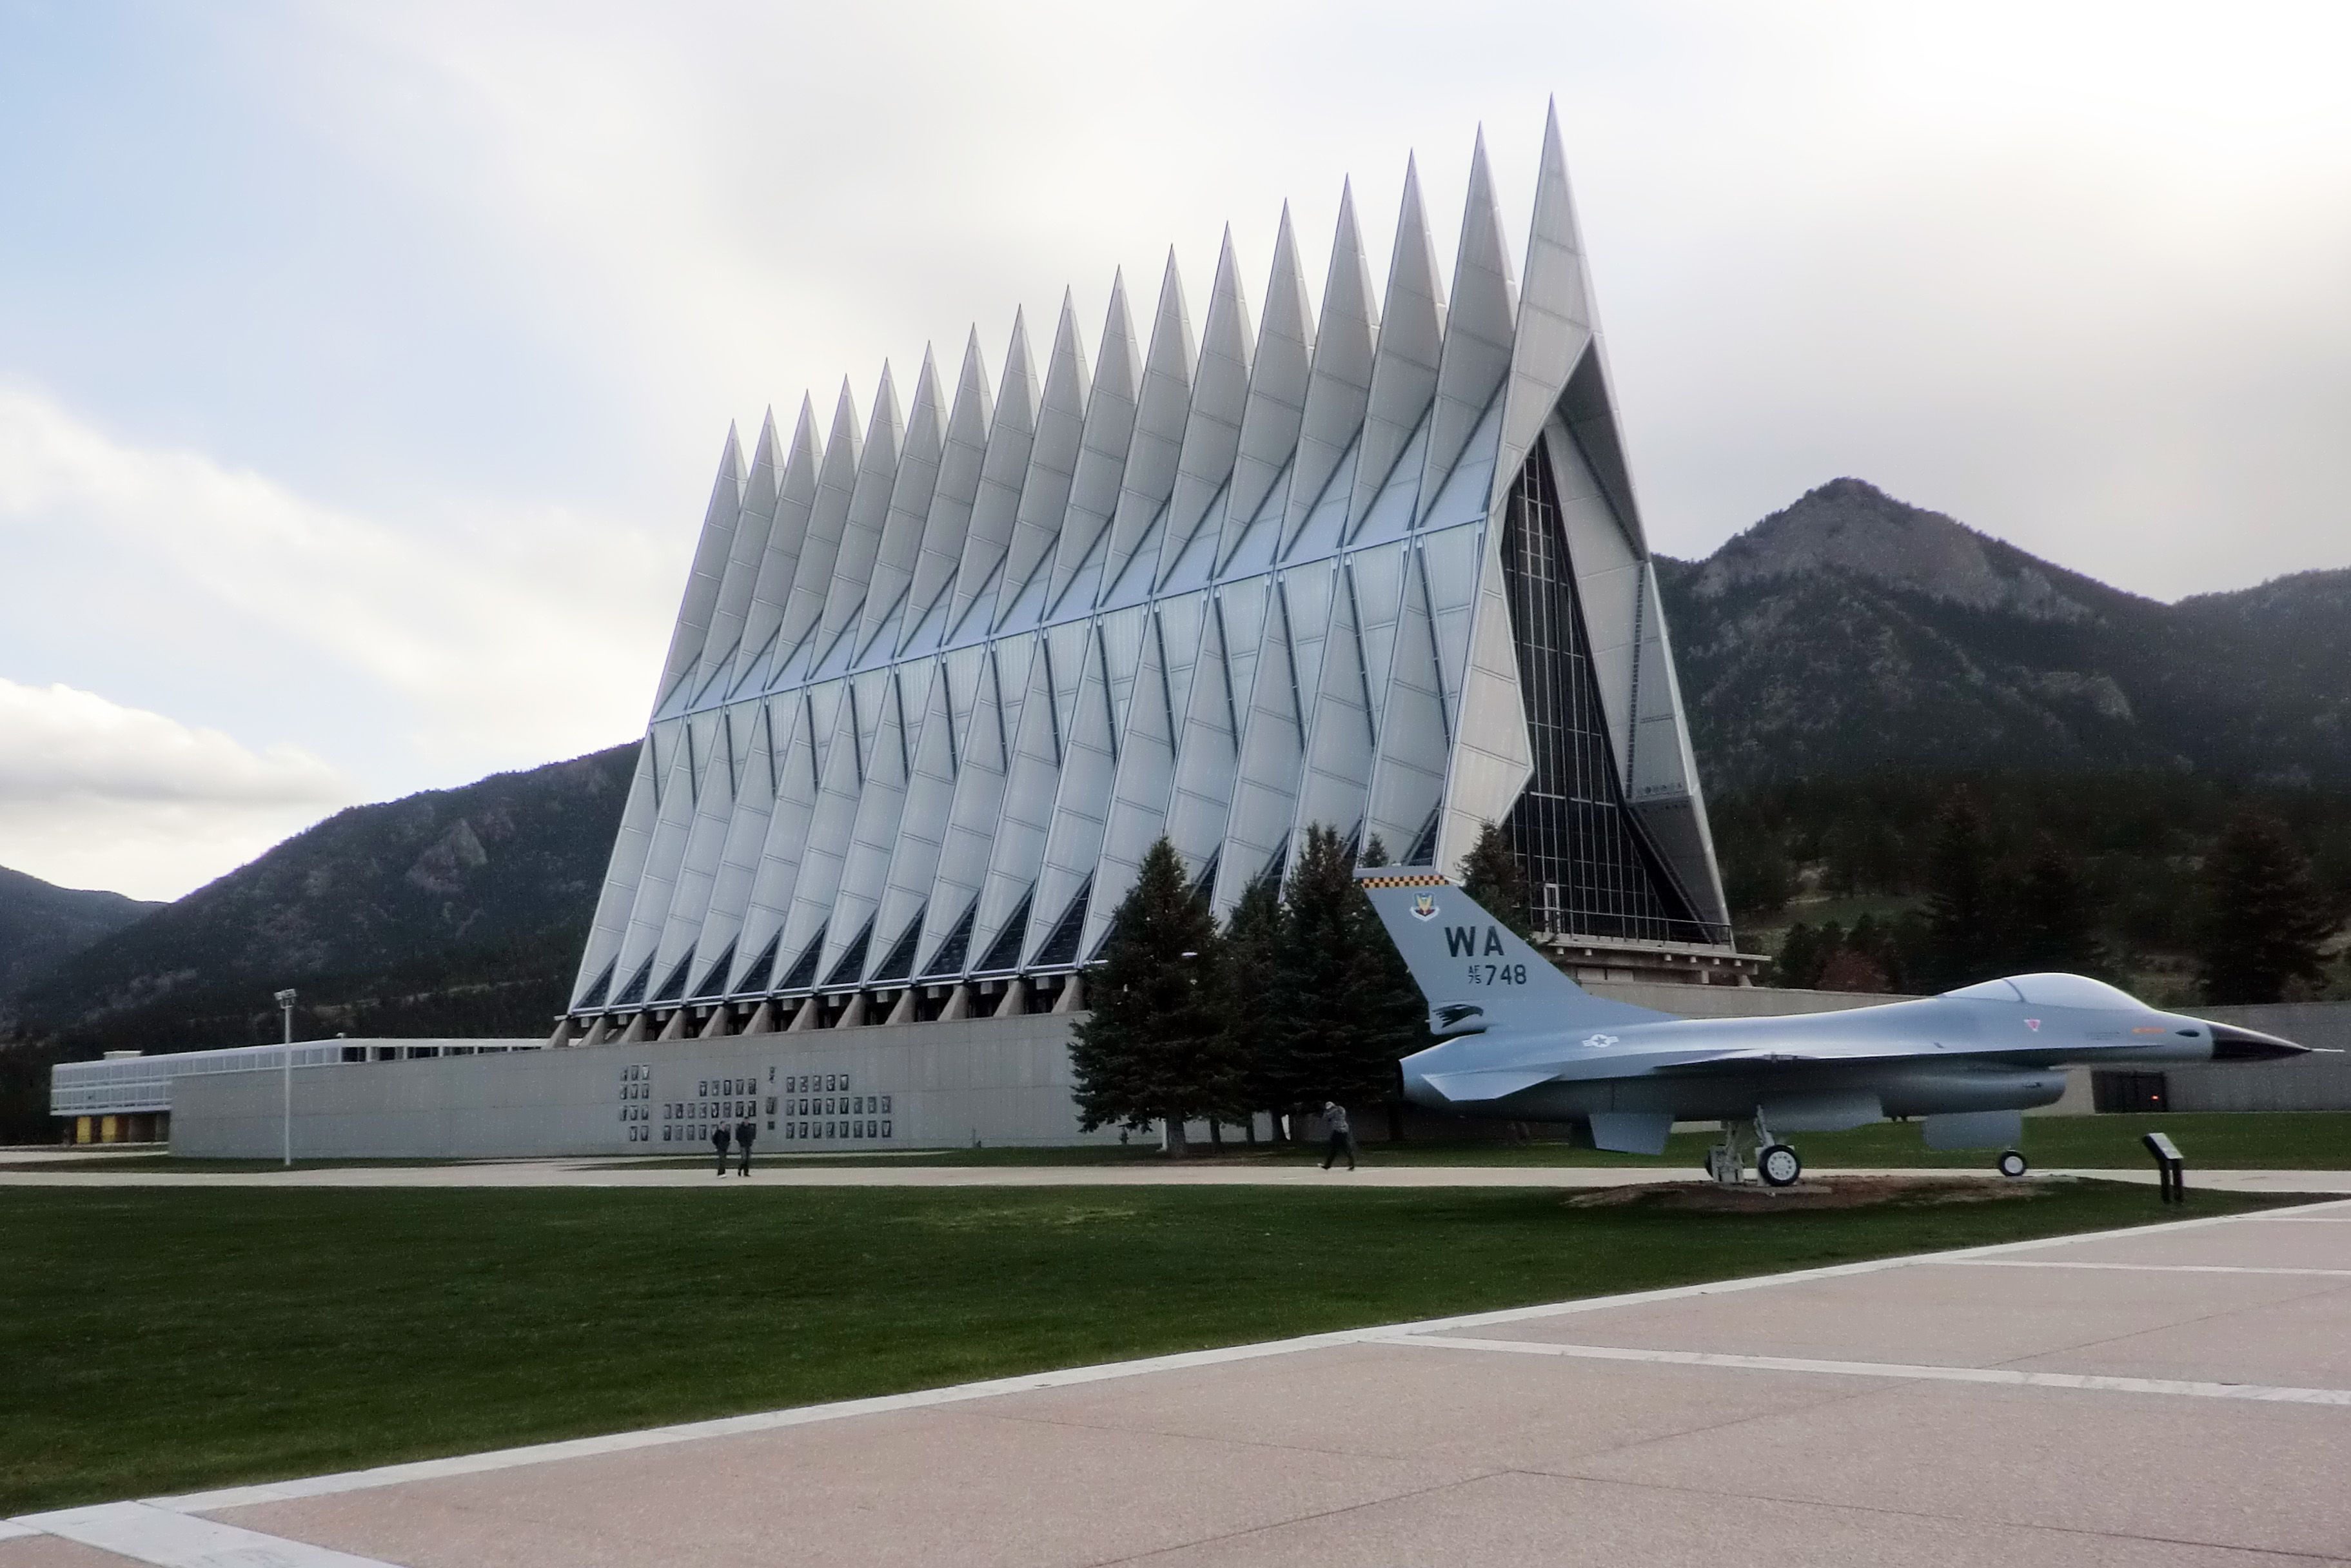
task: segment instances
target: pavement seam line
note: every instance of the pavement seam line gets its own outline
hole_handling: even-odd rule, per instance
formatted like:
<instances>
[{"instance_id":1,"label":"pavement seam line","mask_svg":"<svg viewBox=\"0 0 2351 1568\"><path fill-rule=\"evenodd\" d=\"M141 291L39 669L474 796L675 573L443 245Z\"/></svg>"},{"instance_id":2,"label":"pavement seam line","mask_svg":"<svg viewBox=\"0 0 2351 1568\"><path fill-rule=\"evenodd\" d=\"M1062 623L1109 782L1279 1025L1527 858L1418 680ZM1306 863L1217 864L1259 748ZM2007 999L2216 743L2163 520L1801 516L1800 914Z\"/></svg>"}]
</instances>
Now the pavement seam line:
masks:
<instances>
[{"instance_id":1,"label":"pavement seam line","mask_svg":"<svg viewBox=\"0 0 2351 1568\"><path fill-rule=\"evenodd\" d=\"M1843 1361L1525 1341L1472 1339L1455 1335L1398 1335L1392 1343L1468 1352L1518 1354L1583 1359L1804 1374L2210 1398L2351 1407L2351 1389L2328 1389L2030 1371L2008 1367L1969 1367L1933 1364Z\"/></svg>"},{"instance_id":2,"label":"pavement seam line","mask_svg":"<svg viewBox=\"0 0 2351 1568\"><path fill-rule=\"evenodd\" d=\"M926 1408L987 1397L1400 1338L1862 1275L1920 1264L2011 1253L2107 1239L2169 1234L2237 1222L2240 1215L2222 1215L1915 1254L1426 1320L1018 1375L956 1385L437 1458L273 1482L256 1483L141 1500L155 1508L191 1514L439 1479L909 1409ZM2351 1200L2337 1200L2313 1207L2351 1207Z\"/></svg>"},{"instance_id":3,"label":"pavement seam line","mask_svg":"<svg viewBox=\"0 0 2351 1568\"><path fill-rule=\"evenodd\" d=\"M1675 1495L1769 1503L1959 1525L1982 1530L2032 1531L2103 1540L2184 1546L2248 1557L2329 1563L2351 1561L2339 1553L2273 1547L2248 1546L2197 1538L2088 1528L2054 1523L1979 1517L1937 1511L1889 1507L1886 1505L1771 1492L1717 1489L1648 1479L1596 1475L1573 1470L1520 1469L1510 1472L1558 1480L1670 1493Z\"/></svg>"},{"instance_id":4,"label":"pavement seam line","mask_svg":"<svg viewBox=\"0 0 2351 1568\"><path fill-rule=\"evenodd\" d=\"M269 1568L402 1568L381 1559L361 1557L319 1545L139 1502L119 1502L26 1516L12 1521L44 1533L160 1568L226 1568L234 1563Z\"/></svg>"},{"instance_id":5,"label":"pavement seam line","mask_svg":"<svg viewBox=\"0 0 2351 1568\"><path fill-rule=\"evenodd\" d=\"M2351 1269L2144 1263L2119 1261L1981 1258L1950 1260L1946 1266L1987 1267L2174 1273L2351 1278Z\"/></svg>"},{"instance_id":6,"label":"pavement seam line","mask_svg":"<svg viewBox=\"0 0 2351 1568\"><path fill-rule=\"evenodd\" d=\"M1094 1559L1086 1568L1114 1568L1115 1564L1146 1562L1154 1558L1288 1528L1330 1520L1368 1509L1425 1497L1513 1473L1511 1467L1498 1467L1473 1474L1450 1478L1429 1485L1260 1524L1252 1525L1116 1557Z\"/></svg>"},{"instance_id":7,"label":"pavement seam line","mask_svg":"<svg viewBox=\"0 0 2351 1568\"><path fill-rule=\"evenodd\" d=\"M2105 1349L2156 1334L2210 1323L2284 1304L2318 1300L2341 1293L2347 1286L2319 1282L2273 1301L2232 1304L2158 1324L2099 1336L2009 1358L1998 1364L2010 1366L2019 1362Z\"/></svg>"}]
</instances>

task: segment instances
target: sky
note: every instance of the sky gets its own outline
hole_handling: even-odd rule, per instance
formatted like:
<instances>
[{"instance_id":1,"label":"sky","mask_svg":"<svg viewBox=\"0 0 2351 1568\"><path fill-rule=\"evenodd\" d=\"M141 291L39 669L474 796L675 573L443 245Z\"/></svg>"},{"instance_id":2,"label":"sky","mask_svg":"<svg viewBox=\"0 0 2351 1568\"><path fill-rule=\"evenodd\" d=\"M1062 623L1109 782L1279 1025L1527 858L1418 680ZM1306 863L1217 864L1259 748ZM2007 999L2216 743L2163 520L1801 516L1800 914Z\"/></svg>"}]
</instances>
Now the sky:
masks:
<instances>
[{"instance_id":1,"label":"sky","mask_svg":"<svg viewBox=\"0 0 2351 1568\"><path fill-rule=\"evenodd\" d=\"M862 410L887 360L906 386L929 343L951 369L974 322L993 375L1019 307L1046 333L1066 285L1094 341L1115 269L1147 301L1172 246L1198 312L1228 221L1256 301L1286 200L1318 285L1343 180L1383 270L1408 154L1416 159L1447 262L1475 136L1485 133L1515 246L1522 243L1546 102L1556 99L1640 499L1656 549L1697 557L1826 479L1849 474L2117 586L2166 600L2351 562L2351 6L1729 0L1078 4L355 4L0 0L0 863L66 884L175 898L338 809L579 754L639 735L726 433L850 385Z\"/></svg>"}]
</instances>

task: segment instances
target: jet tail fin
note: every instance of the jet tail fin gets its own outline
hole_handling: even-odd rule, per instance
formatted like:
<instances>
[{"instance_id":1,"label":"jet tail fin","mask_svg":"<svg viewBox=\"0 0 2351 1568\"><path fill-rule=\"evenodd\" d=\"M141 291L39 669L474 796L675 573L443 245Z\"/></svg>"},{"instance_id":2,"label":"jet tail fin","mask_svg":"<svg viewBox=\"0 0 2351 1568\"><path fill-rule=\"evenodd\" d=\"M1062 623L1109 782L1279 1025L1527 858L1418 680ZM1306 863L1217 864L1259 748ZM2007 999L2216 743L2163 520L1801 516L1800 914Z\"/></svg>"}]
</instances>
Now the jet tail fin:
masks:
<instances>
[{"instance_id":1,"label":"jet tail fin","mask_svg":"<svg viewBox=\"0 0 2351 1568\"><path fill-rule=\"evenodd\" d=\"M1576 1029L1659 1020L1677 1015L1593 997L1439 873L1381 867L1360 869L1355 876L1429 1005L1431 1032L1440 1038L1504 1028Z\"/></svg>"}]
</instances>

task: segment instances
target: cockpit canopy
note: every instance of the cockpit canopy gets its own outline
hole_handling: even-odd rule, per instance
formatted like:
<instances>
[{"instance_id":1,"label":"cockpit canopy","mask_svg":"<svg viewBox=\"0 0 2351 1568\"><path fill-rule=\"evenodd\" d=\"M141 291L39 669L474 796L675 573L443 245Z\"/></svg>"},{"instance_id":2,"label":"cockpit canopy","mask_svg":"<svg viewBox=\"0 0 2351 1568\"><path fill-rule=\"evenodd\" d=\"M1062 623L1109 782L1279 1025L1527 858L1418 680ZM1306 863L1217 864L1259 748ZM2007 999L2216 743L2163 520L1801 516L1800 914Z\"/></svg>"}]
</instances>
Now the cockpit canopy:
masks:
<instances>
[{"instance_id":1,"label":"cockpit canopy","mask_svg":"<svg viewBox=\"0 0 2351 1568\"><path fill-rule=\"evenodd\" d=\"M2033 1005L2101 1010L2146 1010L2145 1004L2116 988L2083 976L2054 972L2025 975L1982 982L1946 993L1950 997L2021 1002Z\"/></svg>"}]
</instances>

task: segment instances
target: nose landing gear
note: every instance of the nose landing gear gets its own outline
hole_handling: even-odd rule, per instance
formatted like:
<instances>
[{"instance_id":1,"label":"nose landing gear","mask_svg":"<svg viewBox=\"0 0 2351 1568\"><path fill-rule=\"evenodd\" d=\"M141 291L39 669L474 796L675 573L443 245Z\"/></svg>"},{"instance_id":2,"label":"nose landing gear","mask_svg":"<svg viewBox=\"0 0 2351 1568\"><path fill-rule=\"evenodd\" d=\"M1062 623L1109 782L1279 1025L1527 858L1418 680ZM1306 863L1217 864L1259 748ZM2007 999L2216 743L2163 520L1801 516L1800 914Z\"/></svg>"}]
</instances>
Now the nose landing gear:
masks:
<instances>
[{"instance_id":1,"label":"nose landing gear","mask_svg":"<svg viewBox=\"0 0 2351 1568\"><path fill-rule=\"evenodd\" d=\"M2013 1179L2024 1176L2029 1169L2029 1164L2025 1156L2018 1150L2011 1149L2001 1154L1996 1162L1996 1168L2002 1176Z\"/></svg>"}]
</instances>

